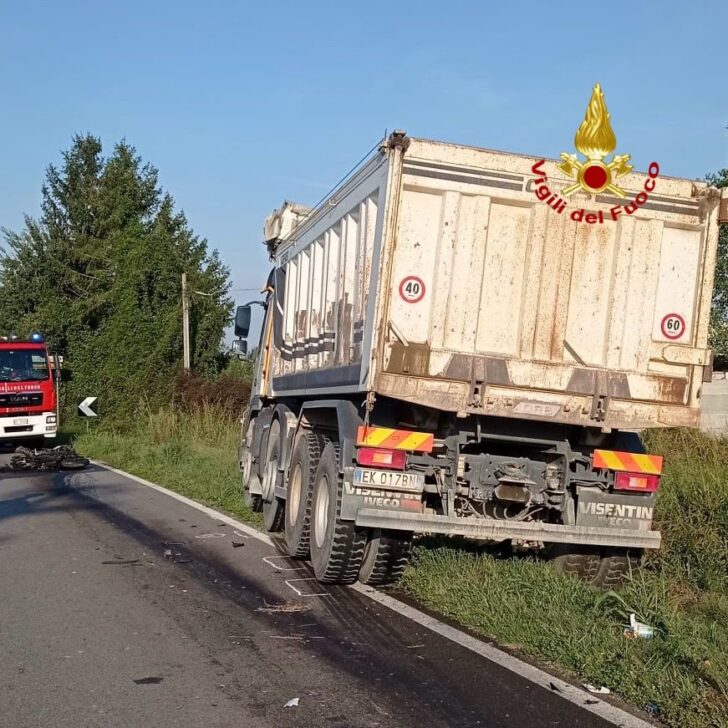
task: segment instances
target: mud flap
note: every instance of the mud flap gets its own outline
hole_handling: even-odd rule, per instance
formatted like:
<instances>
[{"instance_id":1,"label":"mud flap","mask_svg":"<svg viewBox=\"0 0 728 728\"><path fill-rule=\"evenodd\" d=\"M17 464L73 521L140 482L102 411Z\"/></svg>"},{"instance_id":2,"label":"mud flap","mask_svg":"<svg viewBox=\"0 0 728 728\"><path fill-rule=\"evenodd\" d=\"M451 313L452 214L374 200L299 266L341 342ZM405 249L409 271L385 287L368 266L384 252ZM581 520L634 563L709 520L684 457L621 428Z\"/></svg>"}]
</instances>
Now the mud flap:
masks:
<instances>
[{"instance_id":1,"label":"mud flap","mask_svg":"<svg viewBox=\"0 0 728 728\"><path fill-rule=\"evenodd\" d=\"M577 487L577 494L576 525L581 526L604 528L614 528L632 530L649 531L652 523L656 498L655 494L639 494L605 493L595 488Z\"/></svg>"}]
</instances>

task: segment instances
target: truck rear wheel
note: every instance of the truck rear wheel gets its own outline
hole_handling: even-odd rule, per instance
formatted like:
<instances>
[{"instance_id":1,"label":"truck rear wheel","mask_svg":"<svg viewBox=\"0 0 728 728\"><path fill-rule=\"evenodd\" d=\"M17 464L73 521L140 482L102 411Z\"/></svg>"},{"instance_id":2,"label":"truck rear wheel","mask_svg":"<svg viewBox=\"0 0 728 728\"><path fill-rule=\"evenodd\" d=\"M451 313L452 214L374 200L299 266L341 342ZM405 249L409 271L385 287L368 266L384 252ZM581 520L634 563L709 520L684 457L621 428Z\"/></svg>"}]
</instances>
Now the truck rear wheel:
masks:
<instances>
[{"instance_id":1,"label":"truck rear wheel","mask_svg":"<svg viewBox=\"0 0 728 728\"><path fill-rule=\"evenodd\" d=\"M604 550L597 573L592 583L596 586L603 589L618 589L630 575L634 569L638 567L641 556L641 550L630 550L614 548Z\"/></svg>"},{"instance_id":2,"label":"truck rear wheel","mask_svg":"<svg viewBox=\"0 0 728 728\"><path fill-rule=\"evenodd\" d=\"M243 502L249 509L255 512L260 512L262 509L262 500L260 495L251 493L249 487L249 482L244 480L243 485Z\"/></svg>"},{"instance_id":3,"label":"truck rear wheel","mask_svg":"<svg viewBox=\"0 0 728 728\"><path fill-rule=\"evenodd\" d=\"M599 571L601 564L600 556L597 550L589 547L566 544L552 544L548 552L548 557L555 571L560 574L571 575L591 584L595 579Z\"/></svg>"},{"instance_id":4,"label":"truck rear wheel","mask_svg":"<svg viewBox=\"0 0 728 728\"><path fill-rule=\"evenodd\" d=\"M255 468L253 466L253 459L250 447L252 441L253 427L252 423L247 426L245 438L241 447L240 460L240 466L242 478L243 499L244 505L256 513L262 510L262 500L259 494L251 492L250 485L253 478L259 484L260 480Z\"/></svg>"},{"instance_id":5,"label":"truck rear wheel","mask_svg":"<svg viewBox=\"0 0 728 728\"><path fill-rule=\"evenodd\" d=\"M316 578L323 583L351 584L357 579L366 544L366 530L357 527L353 521L345 521L341 519L341 509L343 484L339 476L337 452L334 443L330 442L324 448L315 474L312 501L310 548L312 565Z\"/></svg>"},{"instance_id":6,"label":"truck rear wheel","mask_svg":"<svg viewBox=\"0 0 728 728\"><path fill-rule=\"evenodd\" d=\"M373 529L367 542L359 575L359 581L365 584L373 586L379 586L399 581L408 563L412 544L412 534L408 532Z\"/></svg>"},{"instance_id":7,"label":"truck rear wheel","mask_svg":"<svg viewBox=\"0 0 728 728\"><path fill-rule=\"evenodd\" d=\"M322 452L328 440L326 437L314 431L305 431L299 438L295 446L290 466L285 513L285 534L287 549L290 556L296 558L307 558L310 550L310 530L313 486L316 473Z\"/></svg>"},{"instance_id":8,"label":"truck rear wheel","mask_svg":"<svg viewBox=\"0 0 728 728\"><path fill-rule=\"evenodd\" d=\"M278 479L281 447L280 446L280 423L276 418L271 425L267 440L266 457L263 466L264 477L262 487L263 493L262 506L264 526L267 531L272 532L280 531L284 524L284 511L285 505L283 501L275 495L275 487Z\"/></svg>"}]
</instances>

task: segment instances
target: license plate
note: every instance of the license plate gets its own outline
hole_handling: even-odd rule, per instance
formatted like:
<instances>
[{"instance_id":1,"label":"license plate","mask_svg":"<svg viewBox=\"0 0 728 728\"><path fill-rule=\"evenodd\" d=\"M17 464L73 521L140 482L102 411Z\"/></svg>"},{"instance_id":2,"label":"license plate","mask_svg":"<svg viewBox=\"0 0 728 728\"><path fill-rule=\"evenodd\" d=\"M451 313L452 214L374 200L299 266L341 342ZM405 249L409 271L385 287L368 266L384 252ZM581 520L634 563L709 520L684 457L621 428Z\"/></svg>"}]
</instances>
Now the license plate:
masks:
<instances>
[{"instance_id":1,"label":"license plate","mask_svg":"<svg viewBox=\"0 0 728 728\"><path fill-rule=\"evenodd\" d=\"M13 424L16 426L28 425L28 419L26 418L17 418L13 420Z\"/></svg>"},{"instance_id":2,"label":"license plate","mask_svg":"<svg viewBox=\"0 0 728 728\"><path fill-rule=\"evenodd\" d=\"M363 468L355 468L353 480L353 485L377 488L386 488L395 490L412 491L421 492L424 487L424 475L419 473L404 473L395 471L391 471Z\"/></svg>"}]
</instances>

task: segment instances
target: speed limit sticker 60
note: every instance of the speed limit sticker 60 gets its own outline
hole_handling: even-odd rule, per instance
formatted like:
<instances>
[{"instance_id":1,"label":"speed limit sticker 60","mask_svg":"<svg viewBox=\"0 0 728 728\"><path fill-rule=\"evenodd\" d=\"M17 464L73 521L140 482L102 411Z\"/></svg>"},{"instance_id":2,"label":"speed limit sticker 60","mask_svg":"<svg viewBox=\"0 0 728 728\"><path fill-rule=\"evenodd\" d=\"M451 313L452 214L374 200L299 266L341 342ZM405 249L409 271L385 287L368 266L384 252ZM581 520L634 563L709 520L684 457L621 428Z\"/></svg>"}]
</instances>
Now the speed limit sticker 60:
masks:
<instances>
[{"instance_id":1,"label":"speed limit sticker 60","mask_svg":"<svg viewBox=\"0 0 728 728\"><path fill-rule=\"evenodd\" d=\"M686 327L685 319L680 314L674 313L670 313L663 317L661 324L661 331L664 337L671 340L675 340L680 338L685 333Z\"/></svg>"},{"instance_id":2,"label":"speed limit sticker 60","mask_svg":"<svg viewBox=\"0 0 728 728\"><path fill-rule=\"evenodd\" d=\"M417 276L411 275L403 278L399 286L399 293L401 298L408 303L416 303L422 300L425 294L425 285L422 279Z\"/></svg>"}]
</instances>

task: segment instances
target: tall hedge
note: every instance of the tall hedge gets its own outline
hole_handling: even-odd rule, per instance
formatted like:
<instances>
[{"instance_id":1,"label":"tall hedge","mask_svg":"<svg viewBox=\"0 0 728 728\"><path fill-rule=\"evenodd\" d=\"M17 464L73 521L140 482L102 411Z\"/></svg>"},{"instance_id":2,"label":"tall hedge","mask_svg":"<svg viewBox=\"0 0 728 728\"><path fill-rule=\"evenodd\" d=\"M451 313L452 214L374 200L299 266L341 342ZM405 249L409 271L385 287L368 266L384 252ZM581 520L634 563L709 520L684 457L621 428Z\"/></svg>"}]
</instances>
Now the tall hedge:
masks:
<instances>
[{"instance_id":1,"label":"tall hedge","mask_svg":"<svg viewBox=\"0 0 728 728\"><path fill-rule=\"evenodd\" d=\"M3 229L4 243L0 249L0 332L11 331L23 337L35 329L44 333L53 348L65 358L71 398L97 395L104 413L130 414L143 398L155 403L167 399L181 364L182 346L180 279L182 272L187 272L191 290L213 295L193 295L191 319L193 369L202 374L215 373L222 365L219 345L233 305L229 297L229 273L215 251L209 252L206 240L195 235L170 195L159 188L157 169L143 161L125 140L115 145L110 155L105 157L98 137L77 135L57 166L50 164L45 174L40 218L25 217L25 227L19 232Z\"/></svg>"}]
</instances>

